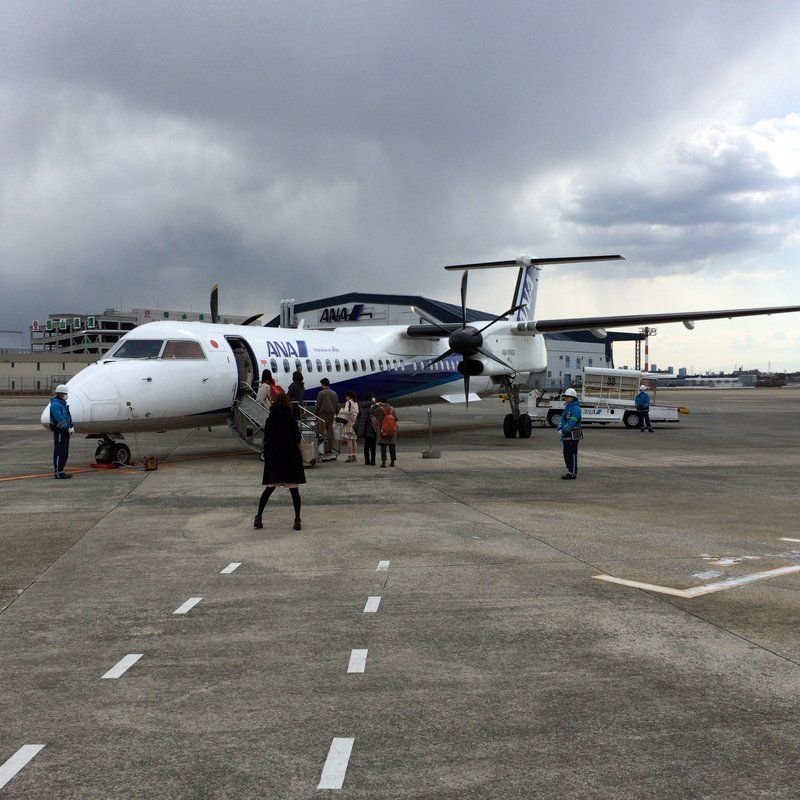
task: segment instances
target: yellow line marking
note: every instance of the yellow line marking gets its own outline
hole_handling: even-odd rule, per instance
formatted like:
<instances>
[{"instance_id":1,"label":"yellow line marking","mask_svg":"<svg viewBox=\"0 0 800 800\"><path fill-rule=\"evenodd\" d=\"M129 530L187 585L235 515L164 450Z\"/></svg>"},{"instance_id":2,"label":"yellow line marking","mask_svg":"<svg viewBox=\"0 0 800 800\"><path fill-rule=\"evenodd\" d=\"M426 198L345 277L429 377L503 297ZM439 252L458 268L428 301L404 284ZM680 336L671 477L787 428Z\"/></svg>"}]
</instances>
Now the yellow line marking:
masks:
<instances>
[{"instance_id":1,"label":"yellow line marking","mask_svg":"<svg viewBox=\"0 0 800 800\"><path fill-rule=\"evenodd\" d=\"M794 565L774 569L742 577L726 579L726 580L682 590L658 585L618 578L606 574L593 576L593 578L616 584L687 599L692 599L696 597L721 591L768 578L800 572L800 565Z\"/></svg>"}]
</instances>

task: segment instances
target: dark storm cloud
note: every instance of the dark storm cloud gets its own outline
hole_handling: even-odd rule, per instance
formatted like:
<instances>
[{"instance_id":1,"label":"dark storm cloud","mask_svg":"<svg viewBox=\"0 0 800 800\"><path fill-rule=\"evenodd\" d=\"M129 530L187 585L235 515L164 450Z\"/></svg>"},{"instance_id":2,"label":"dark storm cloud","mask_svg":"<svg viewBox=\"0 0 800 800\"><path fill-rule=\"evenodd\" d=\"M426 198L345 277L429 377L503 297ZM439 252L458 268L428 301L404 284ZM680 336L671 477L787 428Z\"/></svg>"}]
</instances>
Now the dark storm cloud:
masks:
<instances>
[{"instance_id":1,"label":"dark storm cloud","mask_svg":"<svg viewBox=\"0 0 800 800\"><path fill-rule=\"evenodd\" d=\"M452 292L451 281L439 273L442 263L507 254L510 246L548 251L559 227L515 212L518 186L578 166L592 176L610 152L622 152L704 105L725 70L785 28L789 5L612 3L381 3L35 2L5 2L0 10L0 97L6 110L0 123L0 268L6 291L2 307L5 327L65 306L82 311L110 304L197 306L218 279L229 311L272 311L281 295L308 296L351 289ZM686 200L674 185L655 190L644 181L588 182L575 193L562 218L577 245L589 229L598 244L628 230L630 243L648 252L641 226L649 217L686 227ZM710 176L741 188L759 172L734 158L732 164L711 171L688 193L696 224L731 226L719 242L736 243L753 221ZM762 178L774 181L769 164L762 164Z\"/></svg>"}]
</instances>

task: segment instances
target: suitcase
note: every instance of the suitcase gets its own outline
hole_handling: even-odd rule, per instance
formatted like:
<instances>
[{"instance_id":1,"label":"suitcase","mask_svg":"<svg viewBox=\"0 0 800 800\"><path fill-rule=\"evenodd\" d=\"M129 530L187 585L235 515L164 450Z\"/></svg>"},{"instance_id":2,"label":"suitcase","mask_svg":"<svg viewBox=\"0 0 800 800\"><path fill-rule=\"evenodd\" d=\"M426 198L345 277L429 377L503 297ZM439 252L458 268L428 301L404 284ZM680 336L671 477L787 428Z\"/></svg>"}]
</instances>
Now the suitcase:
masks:
<instances>
[{"instance_id":1,"label":"suitcase","mask_svg":"<svg viewBox=\"0 0 800 800\"><path fill-rule=\"evenodd\" d=\"M302 439L299 445L304 465L314 467L317 461L316 445L314 440L308 441Z\"/></svg>"}]
</instances>

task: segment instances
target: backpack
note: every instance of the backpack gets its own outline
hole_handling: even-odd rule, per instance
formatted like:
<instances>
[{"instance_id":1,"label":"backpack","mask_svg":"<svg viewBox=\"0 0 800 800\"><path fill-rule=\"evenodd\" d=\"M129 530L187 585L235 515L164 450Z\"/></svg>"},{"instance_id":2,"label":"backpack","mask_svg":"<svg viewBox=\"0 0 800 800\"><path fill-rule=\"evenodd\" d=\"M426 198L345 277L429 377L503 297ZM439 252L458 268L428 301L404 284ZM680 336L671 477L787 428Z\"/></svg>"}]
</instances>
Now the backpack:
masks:
<instances>
[{"instance_id":1,"label":"backpack","mask_svg":"<svg viewBox=\"0 0 800 800\"><path fill-rule=\"evenodd\" d=\"M385 413L384 419L381 424L381 428L380 432L382 437L387 439L392 438L397 434L398 427L396 418L394 416L394 409L390 406Z\"/></svg>"}]
</instances>

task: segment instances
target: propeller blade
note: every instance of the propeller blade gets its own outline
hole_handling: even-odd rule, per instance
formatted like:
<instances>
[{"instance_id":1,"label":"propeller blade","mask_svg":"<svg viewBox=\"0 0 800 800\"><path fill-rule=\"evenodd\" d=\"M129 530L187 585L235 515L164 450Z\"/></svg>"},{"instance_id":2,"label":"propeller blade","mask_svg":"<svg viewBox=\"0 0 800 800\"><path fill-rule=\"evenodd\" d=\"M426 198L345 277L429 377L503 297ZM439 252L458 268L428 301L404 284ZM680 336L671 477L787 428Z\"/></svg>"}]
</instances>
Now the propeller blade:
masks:
<instances>
[{"instance_id":1,"label":"propeller blade","mask_svg":"<svg viewBox=\"0 0 800 800\"><path fill-rule=\"evenodd\" d=\"M469 403L469 395L470 377L469 373L466 369L464 372L464 380L465 398L466 408L468 411Z\"/></svg>"},{"instance_id":2,"label":"propeller blade","mask_svg":"<svg viewBox=\"0 0 800 800\"><path fill-rule=\"evenodd\" d=\"M469 272L465 270L462 277L461 286L461 295L462 317L462 324L465 329L466 327L466 307L467 287Z\"/></svg>"},{"instance_id":3,"label":"propeller blade","mask_svg":"<svg viewBox=\"0 0 800 800\"><path fill-rule=\"evenodd\" d=\"M497 317L479 330L479 333L482 333L497 322L510 315L522 308L525 307L525 304L521 304L513 307Z\"/></svg>"},{"instance_id":4,"label":"propeller blade","mask_svg":"<svg viewBox=\"0 0 800 800\"><path fill-rule=\"evenodd\" d=\"M212 288L210 298L210 303L211 319L212 323L218 323L219 318L218 313L218 297L219 285L215 284Z\"/></svg>"},{"instance_id":5,"label":"propeller blade","mask_svg":"<svg viewBox=\"0 0 800 800\"><path fill-rule=\"evenodd\" d=\"M436 327L448 336L452 333L446 329L443 325L425 312L415 306L411 306L412 312L428 323Z\"/></svg>"},{"instance_id":6,"label":"propeller blade","mask_svg":"<svg viewBox=\"0 0 800 800\"><path fill-rule=\"evenodd\" d=\"M512 366L494 354L489 350L483 347L478 347L478 352L484 356L494 361L507 368L510 372L515 373L516 371Z\"/></svg>"},{"instance_id":7,"label":"propeller blade","mask_svg":"<svg viewBox=\"0 0 800 800\"><path fill-rule=\"evenodd\" d=\"M437 363L451 356L456 354L454 350L448 349L445 353L438 357L434 360L427 364L426 364L424 369L428 369ZM415 374L419 374L418 370Z\"/></svg>"},{"instance_id":8,"label":"propeller blade","mask_svg":"<svg viewBox=\"0 0 800 800\"><path fill-rule=\"evenodd\" d=\"M259 313L261 314L254 315L248 318L248 319L241 323L241 325L246 326L251 324L263 316L263 313Z\"/></svg>"}]
</instances>

